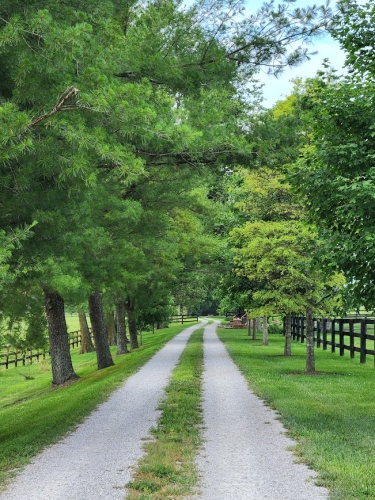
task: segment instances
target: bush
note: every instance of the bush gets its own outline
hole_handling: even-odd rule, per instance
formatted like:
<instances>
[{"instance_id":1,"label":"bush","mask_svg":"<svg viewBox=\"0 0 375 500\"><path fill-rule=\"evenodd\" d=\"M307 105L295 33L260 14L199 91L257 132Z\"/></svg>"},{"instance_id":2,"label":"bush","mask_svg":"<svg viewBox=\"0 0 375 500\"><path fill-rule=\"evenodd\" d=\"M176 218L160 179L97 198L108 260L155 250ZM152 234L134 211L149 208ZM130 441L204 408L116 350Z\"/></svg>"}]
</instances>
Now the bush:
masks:
<instances>
[{"instance_id":1,"label":"bush","mask_svg":"<svg viewBox=\"0 0 375 500\"><path fill-rule=\"evenodd\" d=\"M268 333L271 334L283 334L283 326L279 323L271 323L268 328Z\"/></svg>"}]
</instances>

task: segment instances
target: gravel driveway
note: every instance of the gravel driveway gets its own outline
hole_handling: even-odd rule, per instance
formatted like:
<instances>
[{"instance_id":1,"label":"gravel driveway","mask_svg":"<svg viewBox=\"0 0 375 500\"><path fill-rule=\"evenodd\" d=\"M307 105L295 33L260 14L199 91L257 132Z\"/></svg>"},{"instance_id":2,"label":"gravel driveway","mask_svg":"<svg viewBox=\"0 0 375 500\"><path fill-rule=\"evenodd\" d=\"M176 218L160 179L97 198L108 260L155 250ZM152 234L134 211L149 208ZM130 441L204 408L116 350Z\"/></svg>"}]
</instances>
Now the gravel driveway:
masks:
<instances>
[{"instance_id":1,"label":"gravel driveway","mask_svg":"<svg viewBox=\"0 0 375 500\"><path fill-rule=\"evenodd\" d=\"M202 473L202 494L196 497L203 500L326 500L329 496L327 490L315 486L311 480L313 472L304 465L295 462L295 457L287 448L296 444L285 436L285 430L277 418L277 414L267 406L249 390L245 379L231 359L223 345L216 335L215 325L206 326L204 339L205 353L204 394L205 446L198 460L198 465Z\"/></svg>"},{"instance_id":2,"label":"gravel driveway","mask_svg":"<svg viewBox=\"0 0 375 500\"><path fill-rule=\"evenodd\" d=\"M131 468L142 455L142 438L149 436L150 427L155 426L159 413L156 409L170 375L192 332L201 325L196 325L185 330L174 338L80 425L69 435L36 457L0 496L1 500L123 500L125 495L124 485L131 479ZM295 463L293 455L287 448L295 443L284 435L284 430L274 413L250 392L244 379L230 358L215 332L216 325L208 325L205 330L204 415L205 421L205 446L197 461L202 473L202 492L194 498L202 500L327 500L327 491L314 485L309 479L313 474L305 465Z\"/></svg>"},{"instance_id":3,"label":"gravel driveway","mask_svg":"<svg viewBox=\"0 0 375 500\"><path fill-rule=\"evenodd\" d=\"M33 460L0 497L1 500L123 500L125 495L124 485L131 479L131 466L135 464L142 455L142 438L148 437L150 427L155 426L160 413L156 408L163 394L171 372L177 363L191 333L202 325L195 325L183 331L167 343L164 347L105 402L74 431L58 443L48 448Z\"/></svg>"}]
</instances>

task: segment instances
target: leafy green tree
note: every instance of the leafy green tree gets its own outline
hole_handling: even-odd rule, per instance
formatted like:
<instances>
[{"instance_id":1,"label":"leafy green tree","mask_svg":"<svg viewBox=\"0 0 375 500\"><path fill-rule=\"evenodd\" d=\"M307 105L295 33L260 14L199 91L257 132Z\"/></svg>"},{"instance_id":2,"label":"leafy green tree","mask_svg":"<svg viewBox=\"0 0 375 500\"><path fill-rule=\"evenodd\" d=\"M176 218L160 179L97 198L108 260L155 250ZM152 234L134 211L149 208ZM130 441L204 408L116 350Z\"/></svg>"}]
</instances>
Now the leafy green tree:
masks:
<instances>
[{"instance_id":1,"label":"leafy green tree","mask_svg":"<svg viewBox=\"0 0 375 500\"><path fill-rule=\"evenodd\" d=\"M374 221L371 208L374 188L374 160L373 156L374 140L372 129L373 125L374 86L372 82L361 78L335 78L329 73L307 83L304 104L311 127L310 144L306 146L290 177L290 181L307 209L309 219L317 224L320 230L321 238L325 243L318 258L328 271L335 269L344 273L348 283L352 304L357 306L362 305L372 309L375 302L375 296L373 287L375 244L373 233Z\"/></svg>"},{"instance_id":2,"label":"leafy green tree","mask_svg":"<svg viewBox=\"0 0 375 500\"><path fill-rule=\"evenodd\" d=\"M267 168L261 168L251 173L241 172L243 182L233 191L236 200L235 207L244 213L247 221L231 231L230 238L233 245L235 272L248 280L249 290L248 296L250 300L247 306L255 316L266 316L284 313L287 317L287 327L284 354L291 355L290 318L291 313L305 313L309 316L333 305L321 302L333 293L335 287L318 268L313 266L312 256L319 245L316 231L313 226L307 226L303 220L303 211L301 206L293 200L292 194L283 174ZM290 120L291 126L288 134L283 130L283 135L287 137L287 150L293 144L291 159L296 158L298 154L298 148L306 139L293 139L293 135L298 136L300 128L295 129L295 120ZM311 373L315 370L311 324L309 324L309 336L307 340L307 356L306 371ZM288 158L283 153L281 140L277 154L278 160ZM271 159L275 157L275 150L270 148L268 154ZM290 114L294 110L289 105L285 112ZM279 170L285 170L285 165L279 163ZM264 150L264 159L267 160L267 150ZM285 119L280 122L285 124Z\"/></svg>"},{"instance_id":3,"label":"leafy green tree","mask_svg":"<svg viewBox=\"0 0 375 500\"><path fill-rule=\"evenodd\" d=\"M336 287L343 281L338 278L327 280L322 272L312 267L311 254L317 240L316 232L299 221L266 222L261 221L247 224L232 231L232 239L237 248L235 252L235 268L237 273L247 277L251 282L256 284L252 294L252 313L257 316L268 316L282 313L286 315L306 313L311 318L313 313L332 312L332 306L337 305L331 297L335 295ZM313 359L313 340L309 337L306 342L308 350L306 372L316 371ZM290 338L287 334L284 355L290 355ZM323 300L328 298L332 299L328 302Z\"/></svg>"},{"instance_id":4,"label":"leafy green tree","mask_svg":"<svg viewBox=\"0 0 375 500\"><path fill-rule=\"evenodd\" d=\"M338 12L331 27L332 35L346 52L346 65L350 76L339 77L326 65L325 71L305 83L304 95L301 101L302 110L310 127L309 142L290 177L290 181L306 206L309 218L317 224L325 245L319 258L328 270L335 269L342 271L347 279L348 305L358 307L362 305L373 310L375 299L373 283L374 277L374 247L372 207L374 186L374 135L373 131L374 113L374 79L375 71L373 52L370 47L373 42L374 11L372 2L360 4L351 0L343 0L338 3Z\"/></svg>"},{"instance_id":5,"label":"leafy green tree","mask_svg":"<svg viewBox=\"0 0 375 500\"><path fill-rule=\"evenodd\" d=\"M47 325L44 310L44 301L40 288L29 283L27 287L23 282L21 287L17 279L13 279L4 289L0 289L0 300L2 305L0 317L1 332L0 337L0 343L9 345L18 350L39 349L44 349L48 346L47 335ZM13 300L8 300L10 295Z\"/></svg>"},{"instance_id":6,"label":"leafy green tree","mask_svg":"<svg viewBox=\"0 0 375 500\"><path fill-rule=\"evenodd\" d=\"M360 3L354 0L341 0L337 3L338 11L330 27L330 32L335 39L340 43L341 48L345 51L346 59L346 65L351 73L365 74L374 76L375 72L375 65L373 52L371 48L374 39L373 28L375 20L375 15L373 5L371 1Z\"/></svg>"},{"instance_id":7,"label":"leafy green tree","mask_svg":"<svg viewBox=\"0 0 375 500\"><path fill-rule=\"evenodd\" d=\"M220 169L223 164L247 159L249 148L241 133L246 115L237 89L264 64L277 71L284 66L300 62L307 54L301 47L289 53L289 42L308 40L325 29L330 14L327 10L316 8L291 11L287 6L274 9L272 3L255 15L236 23L237 5L224 2L208 8L203 4L184 9L172 1L137 3L68 1L64 3L39 0L21 3L4 1L0 7L0 62L4 75L0 84L0 176L1 206L0 227L5 236L5 255L12 273L19 268L44 290L50 334L55 384L75 378L67 350L67 333L63 318L63 295L76 291L97 294L115 272L116 265L106 278L102 272L78 268L83 263L77 242L81 231L98 236L95 248L108 248L109 238L104 226L94 230L94 222L80 210L81 219L72 216L81 203L84 192L103 183L114 183L123 187L122 197L126 198L142 176L152 177L153 171L165 167L165 175L182 171L189 173L198 168ZM13 230L30 226L34 220L38 222L33 238L15 253L7 242Z\"/></svg>"}]
</instances>

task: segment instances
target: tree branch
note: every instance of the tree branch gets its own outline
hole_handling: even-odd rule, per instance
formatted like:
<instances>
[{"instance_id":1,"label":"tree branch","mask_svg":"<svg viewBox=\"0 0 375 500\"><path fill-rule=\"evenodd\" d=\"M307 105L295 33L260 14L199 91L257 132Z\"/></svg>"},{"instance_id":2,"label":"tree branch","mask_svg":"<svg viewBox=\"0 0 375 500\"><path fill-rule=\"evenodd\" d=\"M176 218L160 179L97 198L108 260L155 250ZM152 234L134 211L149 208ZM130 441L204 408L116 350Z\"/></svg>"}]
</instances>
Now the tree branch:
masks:
<instances>
[{"instance_id":1,"label":"tree branch","mask_svg":"<svg viewBox=\"0 0 375 500\"><path fill-rule=\"evenodd\" d=\"M52 116L63 109L64 104L72 97L78 94L79 90L75 87L71 86L69 86L63 93L58 100L54 107L50 112L43 115L31 122L30 126L34 126L40 122Z\"/></svg>"}]
</instances>

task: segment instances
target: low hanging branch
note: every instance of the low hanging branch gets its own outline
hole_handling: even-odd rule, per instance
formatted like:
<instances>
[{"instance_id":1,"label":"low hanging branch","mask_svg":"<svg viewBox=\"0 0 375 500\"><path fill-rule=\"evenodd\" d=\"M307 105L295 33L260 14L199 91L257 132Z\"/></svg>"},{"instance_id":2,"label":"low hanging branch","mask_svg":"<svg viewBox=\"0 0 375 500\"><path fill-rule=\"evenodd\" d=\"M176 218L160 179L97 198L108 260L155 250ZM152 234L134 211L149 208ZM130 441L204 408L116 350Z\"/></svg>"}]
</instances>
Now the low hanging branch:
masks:
<instances>
[{"instance_id":1,"label":"low hanging branch","mask_svg":"<svg viewBox=\"0 0 375 500\"><path fill-rule=\"evenodd\" d=\"M52 110L50 112L43 115L32 121L30 126L34 126L40 122L52 116L58 112L62 110L64 110L64 106L70 98L78 94L79 90L75 87L71 86L69 86L62 94Z\"/></svg>"}]
</instances>

